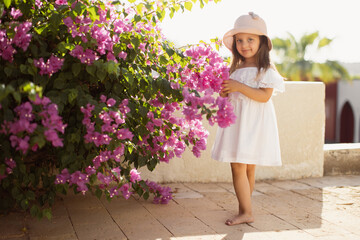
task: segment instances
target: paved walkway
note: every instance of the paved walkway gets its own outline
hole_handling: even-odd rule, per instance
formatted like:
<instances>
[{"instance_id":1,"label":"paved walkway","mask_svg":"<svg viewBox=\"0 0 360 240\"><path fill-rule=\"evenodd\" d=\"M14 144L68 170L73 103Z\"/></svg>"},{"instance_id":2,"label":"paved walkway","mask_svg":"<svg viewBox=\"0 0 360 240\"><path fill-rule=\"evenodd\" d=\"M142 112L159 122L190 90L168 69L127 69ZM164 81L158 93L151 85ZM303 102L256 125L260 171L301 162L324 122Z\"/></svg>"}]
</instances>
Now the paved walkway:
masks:
<instances>
[{"instance_id":1,"label":"paved walkway","mask_svg":"<svg viewBox=\"0 0 360 240\"><path fill-rule=\"evenodd\" d=\"M66 240L77 239L84 240L99 239L123 239L138 240L142 239L151 240L159 239L164 240L196 239L277 240L285 239L290 240L360 240L360 176L342 176L340 177L328 177L298 180L294 181L268 181L256 183L253 198L253 205L255 213L255 222L251 224L244 224L230 227L223 224L226 219L236 213L237 202L231 184L225 183L198 184L193 183L177 184L169 184L175 192L174 199L167 205L155 205L150 201L138 200L134 198L127 200L121 198L108 202L104 199L100 200L90 195L83 196L79 195L67 196L57 202L53 212L54 218L50 221L45 219L40 221L20 214L13 213L7 216L0 216L0 239L62 239Z\"/></svg>"}]
</instances>

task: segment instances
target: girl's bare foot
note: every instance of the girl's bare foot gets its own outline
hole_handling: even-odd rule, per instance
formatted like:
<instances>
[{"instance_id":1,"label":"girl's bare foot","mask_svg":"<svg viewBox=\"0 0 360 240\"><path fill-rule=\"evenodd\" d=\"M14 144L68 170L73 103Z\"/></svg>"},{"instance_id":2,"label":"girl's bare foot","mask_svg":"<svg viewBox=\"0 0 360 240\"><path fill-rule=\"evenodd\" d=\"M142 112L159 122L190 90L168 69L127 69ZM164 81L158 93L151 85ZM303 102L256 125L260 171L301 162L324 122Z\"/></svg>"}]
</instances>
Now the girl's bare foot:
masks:
<instances>
[{"instance_id":1,"label":"girl's bare foot","mask_svg":"<svg viewBox=\"0 0 360 240\"><path fill-rule=\"evenodd\" d=\"M225 224L229 226L231 226L244 223L250 223L254 222L254 218L253 215L243 214L239 215L238 215L230 219L226 220Z\"/></svg>"}]
</instances>

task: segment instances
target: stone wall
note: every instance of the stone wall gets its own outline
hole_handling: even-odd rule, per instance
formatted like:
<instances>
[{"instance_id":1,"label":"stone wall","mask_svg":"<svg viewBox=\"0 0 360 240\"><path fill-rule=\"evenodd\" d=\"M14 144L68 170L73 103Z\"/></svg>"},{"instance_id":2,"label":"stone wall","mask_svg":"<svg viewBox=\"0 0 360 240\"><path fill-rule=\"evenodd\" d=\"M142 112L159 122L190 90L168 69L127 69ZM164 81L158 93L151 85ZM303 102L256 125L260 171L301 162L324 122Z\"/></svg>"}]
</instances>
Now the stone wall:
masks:
<instances>
[{"instance_id":1,"label":"stone wall","mask_svg":"<svg viewBox=\"0 0 360 240\"><path fill-rule=\"evenodd\" d=\"M282 156L283 166L279 167L257 167L256 174L256 180L271 179L295 179L307 177L319 177L323 175L324 152L323 152L325 121L324 98L325 100L325 87L323 83L319 82L286 82L286 91L273 97L273 101L275 106L277 116ZM230 167L228 163L221 163L211 159L211 149L215 139L217 127L210 127L205 120L204 124L210 133L208 140L208 149L202 153L201 158L194 157L188 148L181 159L175 158L171 160L169 164L161 163L157 166L154 172L149 173L146 168L140 169L143 179L147 178L159 182L232 182Z\"/></svg>"}]
</instances>

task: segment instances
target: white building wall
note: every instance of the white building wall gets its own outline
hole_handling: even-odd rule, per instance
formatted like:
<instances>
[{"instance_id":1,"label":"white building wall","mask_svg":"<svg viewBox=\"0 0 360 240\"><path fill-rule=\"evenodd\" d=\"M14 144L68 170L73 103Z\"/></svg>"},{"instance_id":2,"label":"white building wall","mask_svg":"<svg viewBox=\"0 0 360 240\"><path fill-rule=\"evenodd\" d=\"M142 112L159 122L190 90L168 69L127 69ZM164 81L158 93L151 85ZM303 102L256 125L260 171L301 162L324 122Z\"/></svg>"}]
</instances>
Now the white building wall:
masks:
<instances>
[{"instance_id":1,"label":"white building wall","mask_svg":"<svg viewBox=\"0 0 360 240\"><path fill-rule=\"evenodd\" d=\"M337 104L336 135L337 142L341 141L340 140L341 116L341 112L345 103L348 101L352 108L354 115L354 142L360 142L360 80L354 80L350 82L344 81L338 81Z\"/></svg>"}]
</instances>

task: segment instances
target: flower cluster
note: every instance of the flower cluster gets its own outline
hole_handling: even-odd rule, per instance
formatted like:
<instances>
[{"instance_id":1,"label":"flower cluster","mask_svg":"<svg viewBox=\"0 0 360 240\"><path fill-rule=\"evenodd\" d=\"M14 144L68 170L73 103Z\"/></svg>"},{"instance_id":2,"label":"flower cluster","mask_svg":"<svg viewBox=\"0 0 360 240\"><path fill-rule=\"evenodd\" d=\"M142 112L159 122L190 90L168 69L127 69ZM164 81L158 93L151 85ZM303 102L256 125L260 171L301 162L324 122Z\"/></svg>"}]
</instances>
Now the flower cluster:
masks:
<instances>
[{"instance_id":1,"label":"flower cluster","mask_svg":"<svg viewBox=\"0 0 360 240\"><path fill-rule=\"evenodd\" d=\"M169 187L163 187L155 182L146 180L146 184L149 188L149 191L155 194L155 196L153 202L156 203L166 204L172 199L172 195L171 188Z\"/></svg>"},{"instance_id":2,"label":"flower cluster","mask_svg":"<svg viewBox=\"0 0 360 240\"><path fill-rule=\"evenodd\" d=\"M181 80L185 82L185 86L183 91L184 101L186 104L183 111L184 114L188 120L198 119L201 120L203 113L198 111L208 104L210 109L217 109L217 116L209 116L209 123L212 125L217 122L220 127L227 127L235 122L236 116L233 112L233 108L230 102L223 100L219 96L216 100L213 96L213 92L220 92L222 82L229 78L229 68L220 56L208 45L201 45L197 46L193 46L185 51L185 55L191 58L190 64L181 72ZM195 94L195 90L202 95Z\"/></svg>"},{"instance_id":3,"label":"flower cluster","mask_svg":"<svg viewBox=\"0 0 360 240\"><path fill-rule=\"evenodd\" d=\"M90 181L89 180L88 175L80 172L81 171L77 171L71 174L69 173L68 169L63 169L61 173L62 174L57 175L55 182L55 184L63 184L69 181L70 185L77 185L77 190L83 193L84 195L87 190L88 192L88 188L86 184Z\"/></svg>"},{"instance_id":4,"label":"flower cluster","mask_svg":"<svg viewBox=\"0 0 360 240\"><path fill-rule=\"evenodd\" d=\"M95 122L91 122L92 112L96 106L89 104L85 107L81 107L81 111L83 112L84 116L82 123L86 126L87 132L84 138L86 143L94 143L98 147L102 145L108 145L114 137L120 140L132 140L133 136L132 132L128 129L120 126L125 123L126 115L130 110L127 106L129 100L125 99L120 103L116 112L111 110L107 111L104 110L99 113L99 118L102 120L103 124L101 127L101 133L95 131ZM107 103L108 107L111 107L115 105L115 100L111 98L106 101L106 97L102 95L101 100Z\"/></svg>"},{"instance_id":5,"label":"flower cluster","mask_svg":"<svg viewBox=\"0 0 360 240\"><path fill-rule=\"evenodd\" d=\"M16 47L21 49L25 52L27 49L31 40L31 35L29 32L32 26L32 23L28 21L22 22L12 21L10 28L4 29L0 29L0 57L7 61L12 62L14 58L13 55L17 52ZM11 17L15 20L23 15L20 10L12 8L10 12ZM12 38L8 37L8 30L15 33ZM6 13L5 10L2 14Z\"/></svg>"},{"instance_id":6,"label":"flower cluster","mask_svg":"<svg viewBox=\"0 0 360 240\"><path fill-rule=\"evenodd\" d=\"M95 131L95 122L92 121L93 113L95 106L88 103L86 107L82 107L81 110L84 115L82 123L85 125L87 132L84 137L85 143L94 143L96 147L109 145L111 141L129 141L133 138L133 134L126 128L124 126L126 114L130 112L127 99L125 99L117 106L115 111L110 109L115 107L116 103L116 100L112 98L107 99L103 94L100 98L100 102L106 104L107 108L99 113L97 117L102 121L101 132ZM82 173L78 171L70 174L66 168L56 178L55 184L63 184L67 182L71 185L77 185L77 191L84 193L89 190L86 184L89 182L90 176L95 175L100 183L100 189L106 189L112 181L120 183L124 181L121 175L121 171L120 167L114 167L112 168L106 167L109 161L121 162L124 151L124 143L117 143L118 145L113 151L109 150L104 150L92 160L92 166L88 166L85 170L86 173ZM110 197L117 196L122 191L124 198L129 198L131 194L128 184L122 184L121 188L113 188L109 190ZM130 182L140 181L141 179L140 175L135 168L130 171Z\"/></svg>"},{"instance_id":7,"label":"flower cluster","mask_svg":"<svg viewBox=\"0 0 360 240\"><path fill-rule=\"evenodd\" d=\"M28 101L16 107L14 110L17 116L12 122L4 121L0 132L6 135L10 134L11 146L24 154L28 151L30 147L29 140L33 133L38 129L39 123L41 123L44 132L43 133L47 141L51 142L54 147L62 147L63 145L62 139L59 138L58 133L59 132L63 134L67 125L62 123L62 119L58 114L57 105L52 103L49 98L45 97L41 98L38 95L34 101ZM38 145L36 142L31 148L32 152L38 150ZM40 105L40 111L33 110L33 105Z\"/></svg>"},{"instance_id":8,"label":"flower cluster","mask_svg":"<svg viewBox=\"0 0 360 240\"><path fill-rule=\"evenodd\" d=\"M39 74L42 75L47 75L50 77L55 73L60 70L63 64L64 60L65 59L61 59L52 55L47 61L46 64L43 59L44 58L40 58L39 60L34 59L34 63L35 67L39 68L40 70Z\"/></svg>"},{"instance_id":9,"label":"flower cluster","mask_svg":"<svg viewBox=\"0 0 360 240\"><path fill-rule=\"evenodd\" d=\"M0 174L0 182L1 184L1 180L5 178L9 175L12 174L13 170L16 166L16 162L11 158L5 158L5 164L7 165L6 170L7 171L3 174Z\"/></svg>"}]
</instances>

